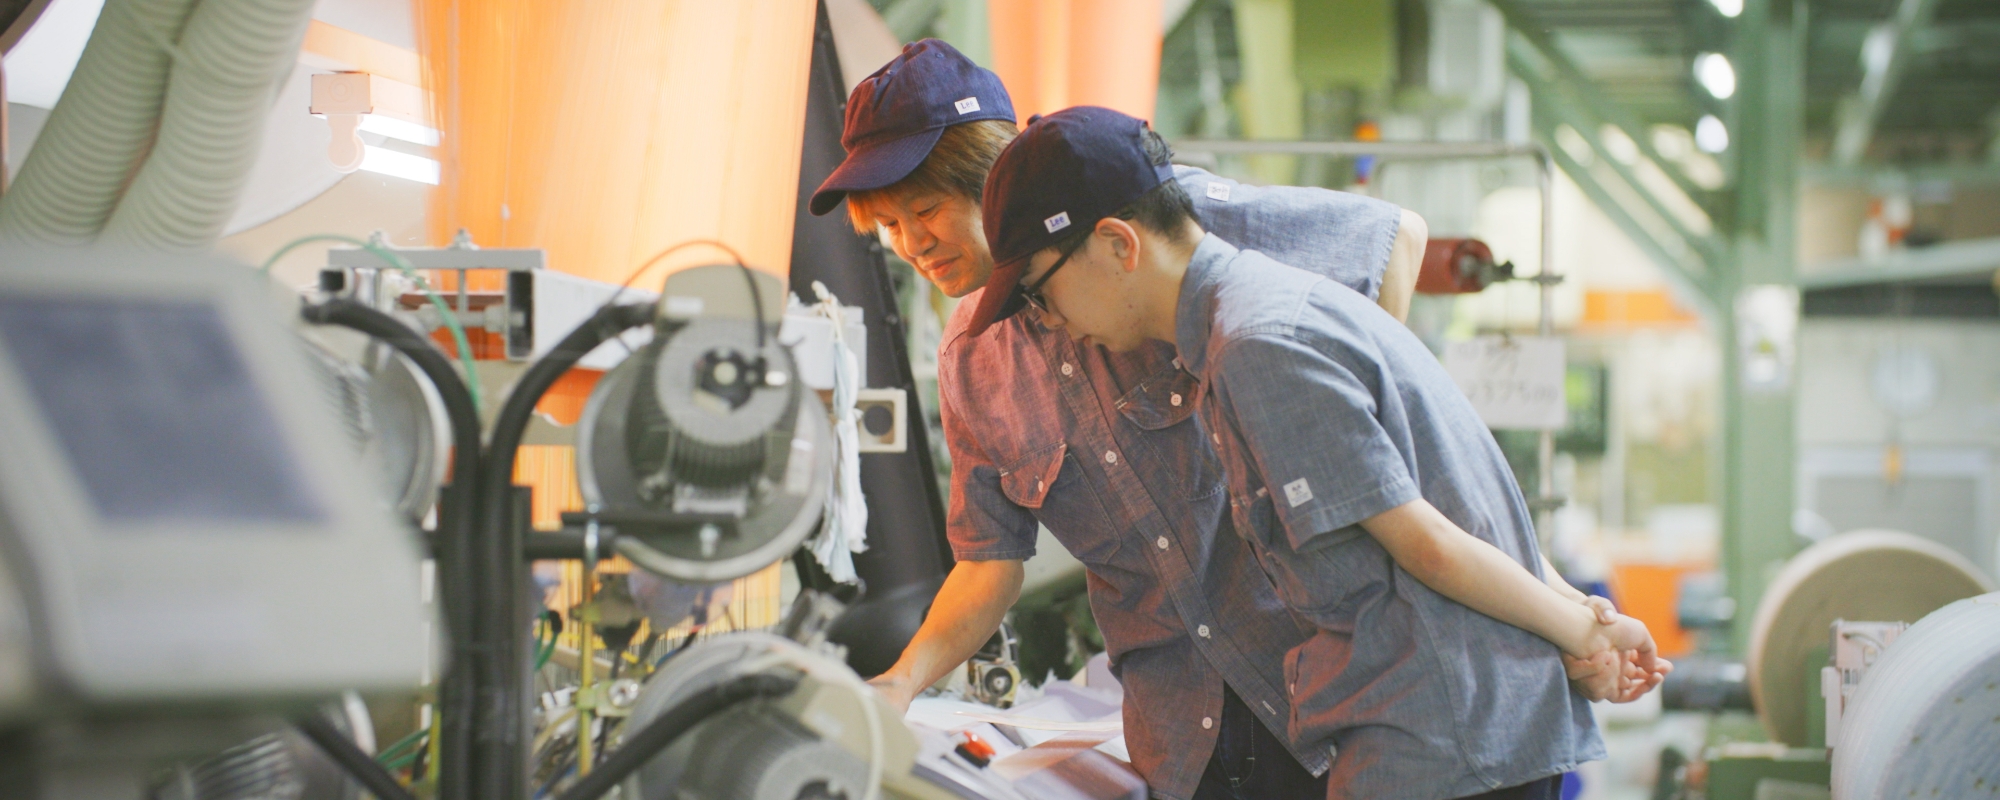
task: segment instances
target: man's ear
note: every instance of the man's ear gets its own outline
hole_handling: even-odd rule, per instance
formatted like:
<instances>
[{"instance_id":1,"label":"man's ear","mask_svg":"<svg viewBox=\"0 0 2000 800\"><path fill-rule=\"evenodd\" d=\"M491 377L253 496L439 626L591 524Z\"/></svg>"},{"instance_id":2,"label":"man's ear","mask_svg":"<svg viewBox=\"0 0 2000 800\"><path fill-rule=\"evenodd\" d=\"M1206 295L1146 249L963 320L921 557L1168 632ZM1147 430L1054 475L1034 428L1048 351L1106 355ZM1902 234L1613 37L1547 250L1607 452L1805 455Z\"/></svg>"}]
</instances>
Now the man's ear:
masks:
<instances>
[{"instance_id":1,"label":"man's ear","mask_svg":"<svg viewBox=\"0 0 2000 800\"><path fill-rule=\"evenodd\" d=\"M1136 271L1138 264L1138 255L1141 249L1141 242L1137 229L1131 222L1113 217L1108 217L1099 221L1093 234L1105 239L1112 256L1119 264L1122 271L1129 272Z\"/></svg>"}]
</instances>

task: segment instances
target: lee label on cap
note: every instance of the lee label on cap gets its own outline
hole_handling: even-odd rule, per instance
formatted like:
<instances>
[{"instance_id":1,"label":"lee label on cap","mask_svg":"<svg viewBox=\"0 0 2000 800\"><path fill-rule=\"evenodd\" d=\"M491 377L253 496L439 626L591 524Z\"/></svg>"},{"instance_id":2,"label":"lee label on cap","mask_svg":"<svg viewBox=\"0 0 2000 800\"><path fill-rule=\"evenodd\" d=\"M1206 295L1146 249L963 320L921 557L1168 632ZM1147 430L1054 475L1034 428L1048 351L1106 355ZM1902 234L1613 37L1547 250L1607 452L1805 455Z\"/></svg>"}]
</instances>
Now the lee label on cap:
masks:
<instances>
[{"instance_id":1,"label":"lee label on cap","mask_svg":"<svg viewBox=\"0 0 2000 800\"><path fill-rule=\"evenodd\" d=\"M1054 233L1070 226L1071 222L1066 210L1046 219L1045 220L1045 227L1049 233Z\"/></svg>"},{"instance_id":2,"label":"lee label on cap","mask_svg":"<svg viewBox=\"0 0 2000 800\"><path fill-rule=\"evenodd\" d=\"M976 96L959 100L954 103L955 108L960 115L971 113L980 110L980 105Z\"/></svg>"},{"instance_id":3,"label":"lee label on cap","mask_svg":"<svg viewBox=\"0 0 2000 800\"><path fill-rule=\"evenodd\" d=\"M1231 196L1231 186L1227 184L1218 182L1211 182L1206 185L1206 196L1210 199L1225 202L1229 201Z\"/></svg>"}]
</instances>

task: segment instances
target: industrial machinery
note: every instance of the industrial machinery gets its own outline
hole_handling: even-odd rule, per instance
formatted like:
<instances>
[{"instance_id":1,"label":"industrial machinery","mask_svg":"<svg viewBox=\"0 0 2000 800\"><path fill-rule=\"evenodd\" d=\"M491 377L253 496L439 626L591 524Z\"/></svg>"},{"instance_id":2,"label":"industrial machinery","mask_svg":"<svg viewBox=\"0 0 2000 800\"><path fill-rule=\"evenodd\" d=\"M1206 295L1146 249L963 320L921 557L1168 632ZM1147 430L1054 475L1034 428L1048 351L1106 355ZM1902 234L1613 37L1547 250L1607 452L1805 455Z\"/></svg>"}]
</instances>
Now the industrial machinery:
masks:
<instances>
[{"instance_id":1,"label":"industrial machinery","mask_svg":"<svg viewBox=\"0 0 2000 800\"><path fill-rule=\"evenodd\" d=\"M830 390L837 404L857 387L829 364L842 358L841 312L814 319L785 309L785 288L765 274L731 264L686 269L669 277L658 295L631 293L640 303L617 306L617 287L563 286L602 298L588 314L514 276L539 274L533 265L510 271L508 296L486 299L484 322L510 330L524 319L581 318L554 343L543 326L525 351L539 354L515 380L480 451L455 448L453 474L479 477L442 488L434 542L455 660L440 690L439 795L446 797L528 797L530 776L543 795L588 800L623 785L625 796L721 800L774 797L1140 797L1145 788L1128 767L1087 748L991 765L944 732L906 726L845 662L840 626L880 628L866 602L853 614L827 596L808 590L775 633L740 632L653 646L673 620L656 619L652 637L633 649L638 614L661 606L636 596L694 594L780 561L830 525L857 485L835 481L837 467L873 447L835 434L819 390ZM392 253L372 244L373 268L350 253L346 270L322 282L334 295L306 309L307 320L355 328L391 347L424 375L446 408L453 441L476 441L467 390L446 360L382 291L381 258L475 270L480 262L536 261L516 251L479 251L468 246ZM543 392L587 357L607 366L572 429L584 509L563 514L563 533L529 531L524 488L511 485L512 462ZM527 654L528 617L504 612L526 605L522 564L532 558L577 559L595 577L597 560L622 554L648 575L584 585L582 602L566 610L583 646L548 664L556 631L550 630L533 671L507 653ZM1007 637L1002 637L979 688L1003 701L1019 683ZM344 764L378 797L395 800L407 794L382 769L350 752ZM417 395L404 394L402 417L422 408ZM847 424L857 426L864 412L849 406ZM527 703L531 683L541 702Z\"/></svg>"},{"instance_id":2,"label":"industrial machinery","mask_svg":"<svg viewBox=\"0 0 2000 800\"><path fill-rule=\"evenodd\" d=\"M577 464L588 524L610 524L618 530L617 551L648 570L685 582L712 583L749 574L789 555L818 524L833 473L835 452L826 411L796 377L799 370L790 350L777 339L785 291L773 277L738 266L712 266L676 272L666 283L652 341L603 376L593 392L578 428Z\"/></svg>"},{"instance_id":3,"label":"industrial machinery","mask_svg":"<svg viewBox=\"0 0 2000 800\"><path fill-rule=\"evenodd\" d=\"M1481 240L1469 238L1431 238L1427 242L1415 289L1423 294L1461 294L1482 292L1488 285L1515 279L1513 262L1496 263L1489 247Z\"/></svg>"},{"instance_id":4,"label":"industrial machinery","mask_svg":"<svg viewBox=\"0 0 2000 800\"><path fill-rule=\"evenodd\" d=\"M1832 537L1806 549L1789 561L1771 584L1753 619L1748 664L1749 684L1760 722L1771 739L1798 747L1823 744L1823 721L1810 719L1820 708L1822 670L1830 661L1828 632L1836 620L1911 623L1952 602L1994 590L1993 582L1956 552L1921 537L1895 531L1856 531Z\"/></svg>"},{"instance_id":5,"label":"industrial machinery","mask_svg":"<svg viewBox=\"0 0 2000 800\"><path fill-rule=\"evenodd\" d=\"M409 528L396 522L315 392L310 371L262 284L246 268L222 259L96 249L44 250L10 244L0 262L0 442L0 669L0 767L22 777L9 787L32 797L139 797L166 758L205 754L282 725L271 716L305 713L342 690L407 688L424 673L431 653L419 591L419 548Z\"/></svg>"},{"instance_id":6,"label":"industrial machinery","mask_svg":"<svg viewBox=\"0 0 2000 800\"><path fill-rule=\"evenodd\" d=\"M1957 601L1924 617L1901 634L1865 672L1847 705L1838 736L1832 742L1832 795L1835 800L1886 800L1911 797L1969 798L1992 794L2000 782L2000 592Z\"/></svg>"}]
</instances>

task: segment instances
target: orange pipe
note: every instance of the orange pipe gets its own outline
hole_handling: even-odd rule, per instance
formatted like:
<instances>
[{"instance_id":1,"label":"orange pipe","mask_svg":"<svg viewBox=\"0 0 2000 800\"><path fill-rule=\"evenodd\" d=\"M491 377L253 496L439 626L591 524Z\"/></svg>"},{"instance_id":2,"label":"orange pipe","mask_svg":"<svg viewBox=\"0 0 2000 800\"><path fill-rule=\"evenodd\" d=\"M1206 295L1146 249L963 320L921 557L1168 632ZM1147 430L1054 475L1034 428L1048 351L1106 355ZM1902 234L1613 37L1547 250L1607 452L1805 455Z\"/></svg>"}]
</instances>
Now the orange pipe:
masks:
<instances>
[{"instance_id":1,"label":"orange pipe","mask_svg":"<svg viewBox=\"0 0 2000 800\"><path fill-rule=\"evenodd\" d=\"M1158 0L1012 0L988 3L993 68L1006 85L1020 120L1076 105L1106 106L1149 121L1155 109L1164 11Z\"/></svg>"}]
</instances>

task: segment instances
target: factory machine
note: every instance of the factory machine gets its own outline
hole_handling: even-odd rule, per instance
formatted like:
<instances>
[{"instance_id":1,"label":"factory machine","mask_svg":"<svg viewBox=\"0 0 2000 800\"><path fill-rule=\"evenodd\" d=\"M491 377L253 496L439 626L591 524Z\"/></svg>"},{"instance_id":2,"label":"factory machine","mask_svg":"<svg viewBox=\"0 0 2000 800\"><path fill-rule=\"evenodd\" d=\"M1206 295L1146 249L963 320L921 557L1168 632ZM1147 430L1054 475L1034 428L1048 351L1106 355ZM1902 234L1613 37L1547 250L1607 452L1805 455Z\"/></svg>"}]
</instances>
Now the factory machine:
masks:
<instances>
[{"instance_id":1,"label":"factory machine","mask_svg":"<svg viewBox=\"0 0 2000 800\"><path fill-rule=\"evenodd\" d=\"M1732 663L1698 657L1684 661L1663 691L1666 708L1688 710L1752 709L1761 735L1713 743L1690 764L1676 751L1663 755L1656 797L1719 800L1834 798L1841 800L1991 796L2000 779L2000 596L1992 580L1959 553L1932 540L1899 531L1863 530L1832 536L1801 551L1776 574L1752 619L1748 662ZM1683 624L1695 622L1684 607Z\"/></svg>"},{"instance_id":2,"label":"factory machine","mask_svg":"<svg viewBox=\"0 0 2000 800\"><path fill-rule=\"evenodd\" d=\"M435 728L423 747L435 777L414 782L432 797L860 798L1144 797L1131 768L1089 747L1035 747L999 760L978 739L905 723L849 666L830 633L855 620L832 596L805 590L778 627L684 642L667 658L621 676L584 638L571 670L536 662L530 559L625 557L656 585L698 589L756 572L830 532L855 488L840 475L860 451L858 394L838 313L816 328L775 279L735 263L675 272L657 295L553 283L535 292L535 265L523 263L491 326L580 318L565 335L523 341L531 356L483 437L472 392L401 300L390 269L333 268L295 325L251 270L218 258L10 247L0 264L0 488L0 772L9 775L0 796L84 798L411 798L378 758L369 720L352 693L404 692L435 676ZM566 515L563 533L531 532L512 465L543 392L586 357L610 362L572 434L585 510ZM391 251L370 244L376 266L530 258L520 251ZM536 780L554 740L581 752L571 774ZM608 596L570 609L573 624L617 624ZM830 415L815 386L827 384L843 415ZM365 333L308 339L300 327ZM432 295L449 326L469 320Z\"/></svg>"}]
</instances>

